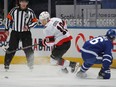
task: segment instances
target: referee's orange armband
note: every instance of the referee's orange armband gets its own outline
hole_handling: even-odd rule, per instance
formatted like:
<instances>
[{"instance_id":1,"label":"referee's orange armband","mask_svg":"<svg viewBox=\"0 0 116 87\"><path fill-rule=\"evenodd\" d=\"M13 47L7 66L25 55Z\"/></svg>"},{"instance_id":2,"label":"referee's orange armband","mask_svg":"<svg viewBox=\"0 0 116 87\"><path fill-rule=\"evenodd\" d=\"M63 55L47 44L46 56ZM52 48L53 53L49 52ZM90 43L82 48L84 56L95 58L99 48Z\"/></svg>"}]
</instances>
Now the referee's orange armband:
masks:
<instances>
[{"instance_id":1,"label":"referee's orange armband","mask_svg":"<svg viewBox=\"0 0 116 87\"><path fill-rule=\"evenodd\" d=\"M8 13L7 17L9 20L13 20L11 15L9 14Z\"/></svg>"},{"instance_id":2,"label":"referee's orange armband","mask_svg":"<svg viewBox=\"0 0 116 87\"><path fill-rule=\"evenodd\" d=\"M37 18L33 18L32 21L33 22L37 22L39 20Z\"/></svg>"}]
</instances>

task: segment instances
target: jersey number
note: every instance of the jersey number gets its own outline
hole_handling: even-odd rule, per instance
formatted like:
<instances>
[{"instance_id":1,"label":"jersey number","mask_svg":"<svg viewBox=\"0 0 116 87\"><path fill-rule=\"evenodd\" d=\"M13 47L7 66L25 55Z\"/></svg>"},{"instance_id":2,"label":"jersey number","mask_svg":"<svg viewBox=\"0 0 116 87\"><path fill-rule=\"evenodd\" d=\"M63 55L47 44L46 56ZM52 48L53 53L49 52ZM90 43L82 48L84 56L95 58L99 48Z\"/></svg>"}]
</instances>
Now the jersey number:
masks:
<instances>
[{"instance_id":1,"label":"jersey number","mask_svg":"<svg viewBox=\"0 0 116 87\"><path fill-rule=\"evenodd\" d=\"M60 22L59 21L59 25L57 25L57 29L61 32L62 32L63 35L65 35L68 30L64 28L64 21Z\"/></svg>"},{"instance_id":2,"label":"jersey number","mask_svg":"<svg viewBox=\"0 0 116 87\"><path fill-rule=\"evenodd\" d=\"M91 44L97 44L99 42L103 42L103 38L102 37L99 37L95 38L91 40L90 41Z\"/></svg>"}]
</instances>

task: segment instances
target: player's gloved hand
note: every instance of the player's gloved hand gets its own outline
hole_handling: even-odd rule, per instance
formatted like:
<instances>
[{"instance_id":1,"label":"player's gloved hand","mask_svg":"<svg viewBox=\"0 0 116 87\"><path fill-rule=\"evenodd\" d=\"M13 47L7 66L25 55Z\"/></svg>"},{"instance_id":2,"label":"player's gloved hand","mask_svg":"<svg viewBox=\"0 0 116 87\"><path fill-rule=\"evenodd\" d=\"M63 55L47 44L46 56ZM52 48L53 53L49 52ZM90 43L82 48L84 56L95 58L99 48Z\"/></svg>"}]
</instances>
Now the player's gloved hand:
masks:
<instances>
[{"instance_id":1,"label":"player's gloved hand","mask_svg":"<svg viewBox=\"0 0 116 87\"><path fill-rule=\"evenodd\" d=\"M2 42L3 41L4 43L9 35L9 31L7 31L5 30L4 32L0 34L0 42Z\"/></svg>"},{"instance_id":2,"label":"player's gloved hand","mask_svg":"<svg viewBox=\"0 0 116 87\"><path fill-rule=\"evenodd\" d=\"M101 79L110 79L111 75L110 69L106 69L108 70L101 68L100 73L99 71L98 78Z\"/></svg>"}]
</instances>

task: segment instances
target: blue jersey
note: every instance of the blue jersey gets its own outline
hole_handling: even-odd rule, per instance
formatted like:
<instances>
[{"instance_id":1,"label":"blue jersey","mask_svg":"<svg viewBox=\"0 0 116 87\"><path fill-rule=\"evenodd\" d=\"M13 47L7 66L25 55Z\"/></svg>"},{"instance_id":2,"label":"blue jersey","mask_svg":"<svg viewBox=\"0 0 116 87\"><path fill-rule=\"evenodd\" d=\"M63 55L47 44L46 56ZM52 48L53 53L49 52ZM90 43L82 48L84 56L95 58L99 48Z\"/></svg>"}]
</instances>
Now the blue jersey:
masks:
<instances>
[{"instance_id":1,"label":"blue jersey","mask_svg":"<svg viewBox=\"0 0 116 87\"><path fill-rule=\"evenodd\" d=\"M102 68L104 73L105 71L105 75L110 75L110 68L109 70L111 63L112 65L113 56L112 58L112 53L113 45L111 40L106 37L108 36L99 36L97 37L92 39L85 42L85 44L84 44L82 49L81 50L82 57L84 61L83 65L81 67L81 71L85 72L86 71L94 64L102 64Z\"/></svg>"},{"instance_id":2,"label":"blue jersey","mask_svg":"<svg viewBox=\"0 0 116 87\"><path fill-rule=\"evenodd\" d=\"M99 36L97 37L92 39L85 42L84 46L83 44L83 49L95 52L98 56L108 55L112 57L112 53L113 45L111 40L110 40L105 36Z\"/></svg>"}]
</instances>

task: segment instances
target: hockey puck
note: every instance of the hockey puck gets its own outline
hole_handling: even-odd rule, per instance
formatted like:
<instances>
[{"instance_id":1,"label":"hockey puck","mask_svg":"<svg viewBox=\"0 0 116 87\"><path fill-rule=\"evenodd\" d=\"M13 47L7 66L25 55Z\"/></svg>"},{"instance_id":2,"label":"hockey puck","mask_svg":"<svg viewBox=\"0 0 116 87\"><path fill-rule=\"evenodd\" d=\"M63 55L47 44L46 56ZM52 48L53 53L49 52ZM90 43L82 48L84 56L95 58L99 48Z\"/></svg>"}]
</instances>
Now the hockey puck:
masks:
<instances>
[{"instance_id":1,"label":"hockey puck","mask_svg":"<svg viewBox=\"0 0 116 87\"><path fill-rule=\"evenodd\" d=\"M8 79L8 76L3 77L7 79Z\"/></svg>"}]
</instances>

